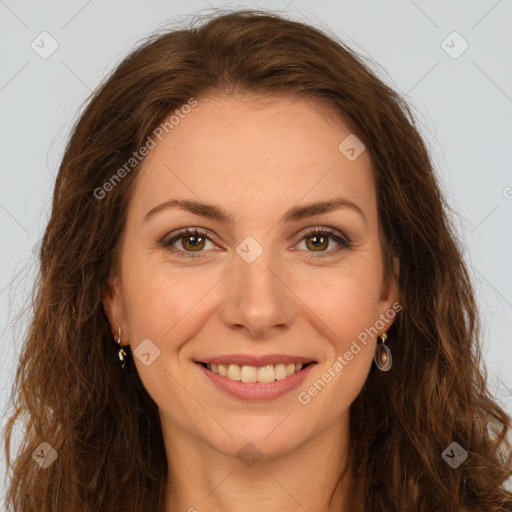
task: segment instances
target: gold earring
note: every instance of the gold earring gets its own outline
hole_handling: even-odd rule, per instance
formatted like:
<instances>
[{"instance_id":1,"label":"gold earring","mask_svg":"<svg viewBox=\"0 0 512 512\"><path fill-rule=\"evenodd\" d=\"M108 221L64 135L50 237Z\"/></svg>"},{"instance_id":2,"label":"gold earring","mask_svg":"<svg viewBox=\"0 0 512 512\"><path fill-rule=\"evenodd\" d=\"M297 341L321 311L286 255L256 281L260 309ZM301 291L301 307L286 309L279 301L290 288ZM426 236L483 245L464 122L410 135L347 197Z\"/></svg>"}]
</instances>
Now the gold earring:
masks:
<instances>
[{"instance_id":1,"label":"gold earring","mask_svg":"<svg viewBox=\"0 0 512 512\"><path fill-rule=\"evenodd\" d=\"M382 371L389 371L392 366L392 356L391 352L389 348L385 343L387 338L387 334L385 331L380 337L380 341L377 345L374 356L374 361L377 367Z\"/></svg>"},{"instance_id":2,"label":"gold earring","mask_svg":"<svg viewBox=\"0 0 512 512\"><path fill-rule=\"evenodd\" d=\"M119 327L118 338L117 343L120 347L118 353L119 358L121 362L121 367L124 368L126 367L126 359L128 355L125 350L121 345L121 327Z\"/></svg>"}]
</instances>

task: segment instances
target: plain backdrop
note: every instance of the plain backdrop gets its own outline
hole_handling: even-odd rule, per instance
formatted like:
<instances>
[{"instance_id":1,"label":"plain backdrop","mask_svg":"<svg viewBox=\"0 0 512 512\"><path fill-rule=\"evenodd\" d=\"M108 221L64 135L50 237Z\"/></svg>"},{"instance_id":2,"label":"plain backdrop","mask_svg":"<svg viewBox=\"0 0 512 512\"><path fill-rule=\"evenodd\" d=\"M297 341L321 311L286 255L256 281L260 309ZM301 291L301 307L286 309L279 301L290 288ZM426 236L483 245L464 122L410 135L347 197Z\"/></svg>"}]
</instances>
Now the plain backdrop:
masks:
<instances>
[{"instance_id":1,"label":"plain backdrop","mask_svg":"<svg viewBox=\"0 0 512 512\"><path fill-rule=\"evenodd\" d=\"M321 1L281 0L258 2L101 0L33 1L0 0L0 174L0 222L2 246L0 253L0 406L2 426L30 307L30 292L37 270L36 248L48 221L55 178L69 131L86 97L141 38L179 19L225 6L270 8L334 33L369 60L381 79L404 95L413 111L429 146L459 233L459 239L476 288L483 325L483 356L489 376L489 384L509 414L512 410L512 360L509 354L512 332L512 176L510 154L512 135L512 0L453 1L449 2L417 0L377 1ZM2 476L6 468L2 453Z\"/></svg>"}]
</instances>

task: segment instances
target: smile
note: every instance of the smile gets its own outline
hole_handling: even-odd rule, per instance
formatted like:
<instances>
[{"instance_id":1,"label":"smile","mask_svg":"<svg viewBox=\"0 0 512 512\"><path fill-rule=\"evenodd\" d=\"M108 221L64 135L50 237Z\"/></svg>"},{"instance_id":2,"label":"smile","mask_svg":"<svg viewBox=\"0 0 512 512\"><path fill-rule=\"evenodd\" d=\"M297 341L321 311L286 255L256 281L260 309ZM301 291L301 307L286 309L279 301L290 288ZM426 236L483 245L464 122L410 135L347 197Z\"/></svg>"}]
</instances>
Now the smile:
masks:
<instances>
[{"instance_id":1,"label":"smile","mask_svg":"<svg viewBox=\"0 0 512 512\"><path fill-rule=\"evenodd\" d=\"M267 365L261 367L245 365L241 366L236 364L224 364L202 363L205 368L218 375L234 381L240 381L246 383L252 383L256 382L263 383L269 383L278 380L283 380L292 375L299 372L309 364L295 363Z\"/></svg>"},{"instance_id":2,"label":"smile","mask_svg":"<svg viewBox=\"0 0 512 512\"><path fill-rule=\"evenodd\" d=\"M309 374L316 365L316 361L312 361L305 358L284 356L257 357L227 356L209 359L210 362L196 361L196 366L210 384L220 391L238 399L259 401L276 399L290 393L295 389L302 385ZM298 360L302 362L289 362Z\"/></svg>"}]
</instances>

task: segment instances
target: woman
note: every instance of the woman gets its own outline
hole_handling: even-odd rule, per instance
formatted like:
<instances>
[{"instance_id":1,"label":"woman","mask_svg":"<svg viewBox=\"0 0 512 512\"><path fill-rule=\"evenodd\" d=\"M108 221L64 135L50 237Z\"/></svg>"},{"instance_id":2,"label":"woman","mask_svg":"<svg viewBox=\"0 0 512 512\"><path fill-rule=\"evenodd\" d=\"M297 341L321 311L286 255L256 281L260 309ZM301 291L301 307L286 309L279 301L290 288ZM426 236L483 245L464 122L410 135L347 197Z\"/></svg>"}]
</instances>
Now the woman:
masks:
<instances>
[{"instance_id":1,"label":"woman","mask_svg":"<svg viewBox=\"0 0 512 512\"><path fill-rule=\"evenodd\" d=\"M240 11L216 16L190 28L152 36L123 61L94 94L74 128L57 177L51 217L43 239L34 317L17 373L16 410L8 424L6 449L15 419L28 421L22 452L13 462L7 507L15 511L261 511L510 511L512 496L502 485L510 475L509 418L488 393L479 358L478 320L472 287L456 243L429 157L405 102L371 73L346 46L312 27L261 11Z\"/></svg>"}]
</instances>

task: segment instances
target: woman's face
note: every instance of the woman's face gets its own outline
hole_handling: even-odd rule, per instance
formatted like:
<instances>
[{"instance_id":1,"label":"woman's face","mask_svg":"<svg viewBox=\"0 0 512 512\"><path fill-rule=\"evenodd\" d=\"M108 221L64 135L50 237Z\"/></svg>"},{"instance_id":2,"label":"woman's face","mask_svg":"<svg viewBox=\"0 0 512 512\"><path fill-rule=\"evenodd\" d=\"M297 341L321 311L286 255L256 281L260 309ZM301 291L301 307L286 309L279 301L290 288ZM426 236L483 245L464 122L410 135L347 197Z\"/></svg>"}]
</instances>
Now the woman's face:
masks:
<instances>
[{"instance_id":1,"label":"woman's face","mask_svg":"<svg viewBox=\"0 0 512 512\"><path fill-rule=\"evenodd\" d=\"M221 453L235 455L247 441L268 456L285 454L328 431L347 429L349 407L367 379L375 349L376 336L391 326L397 294L395 282L385 283L378 229L376 194L367 153L355 144L350 132L338 118L325 118L302 98L279 98L274 103L256 108L235 97L219 100L202 100L169 131L149 154L137 178L128 212L119 276L113 277L103 299L114 336L121 325L124 344L131 344L134 361L145 388L159 407L164 433L190 438ZM182 202L183 206L156 207L171 201ZM295 364L308 364L296 373ZM179 233L186 227L193 233Z\"/></svg>"}]
</instances>

